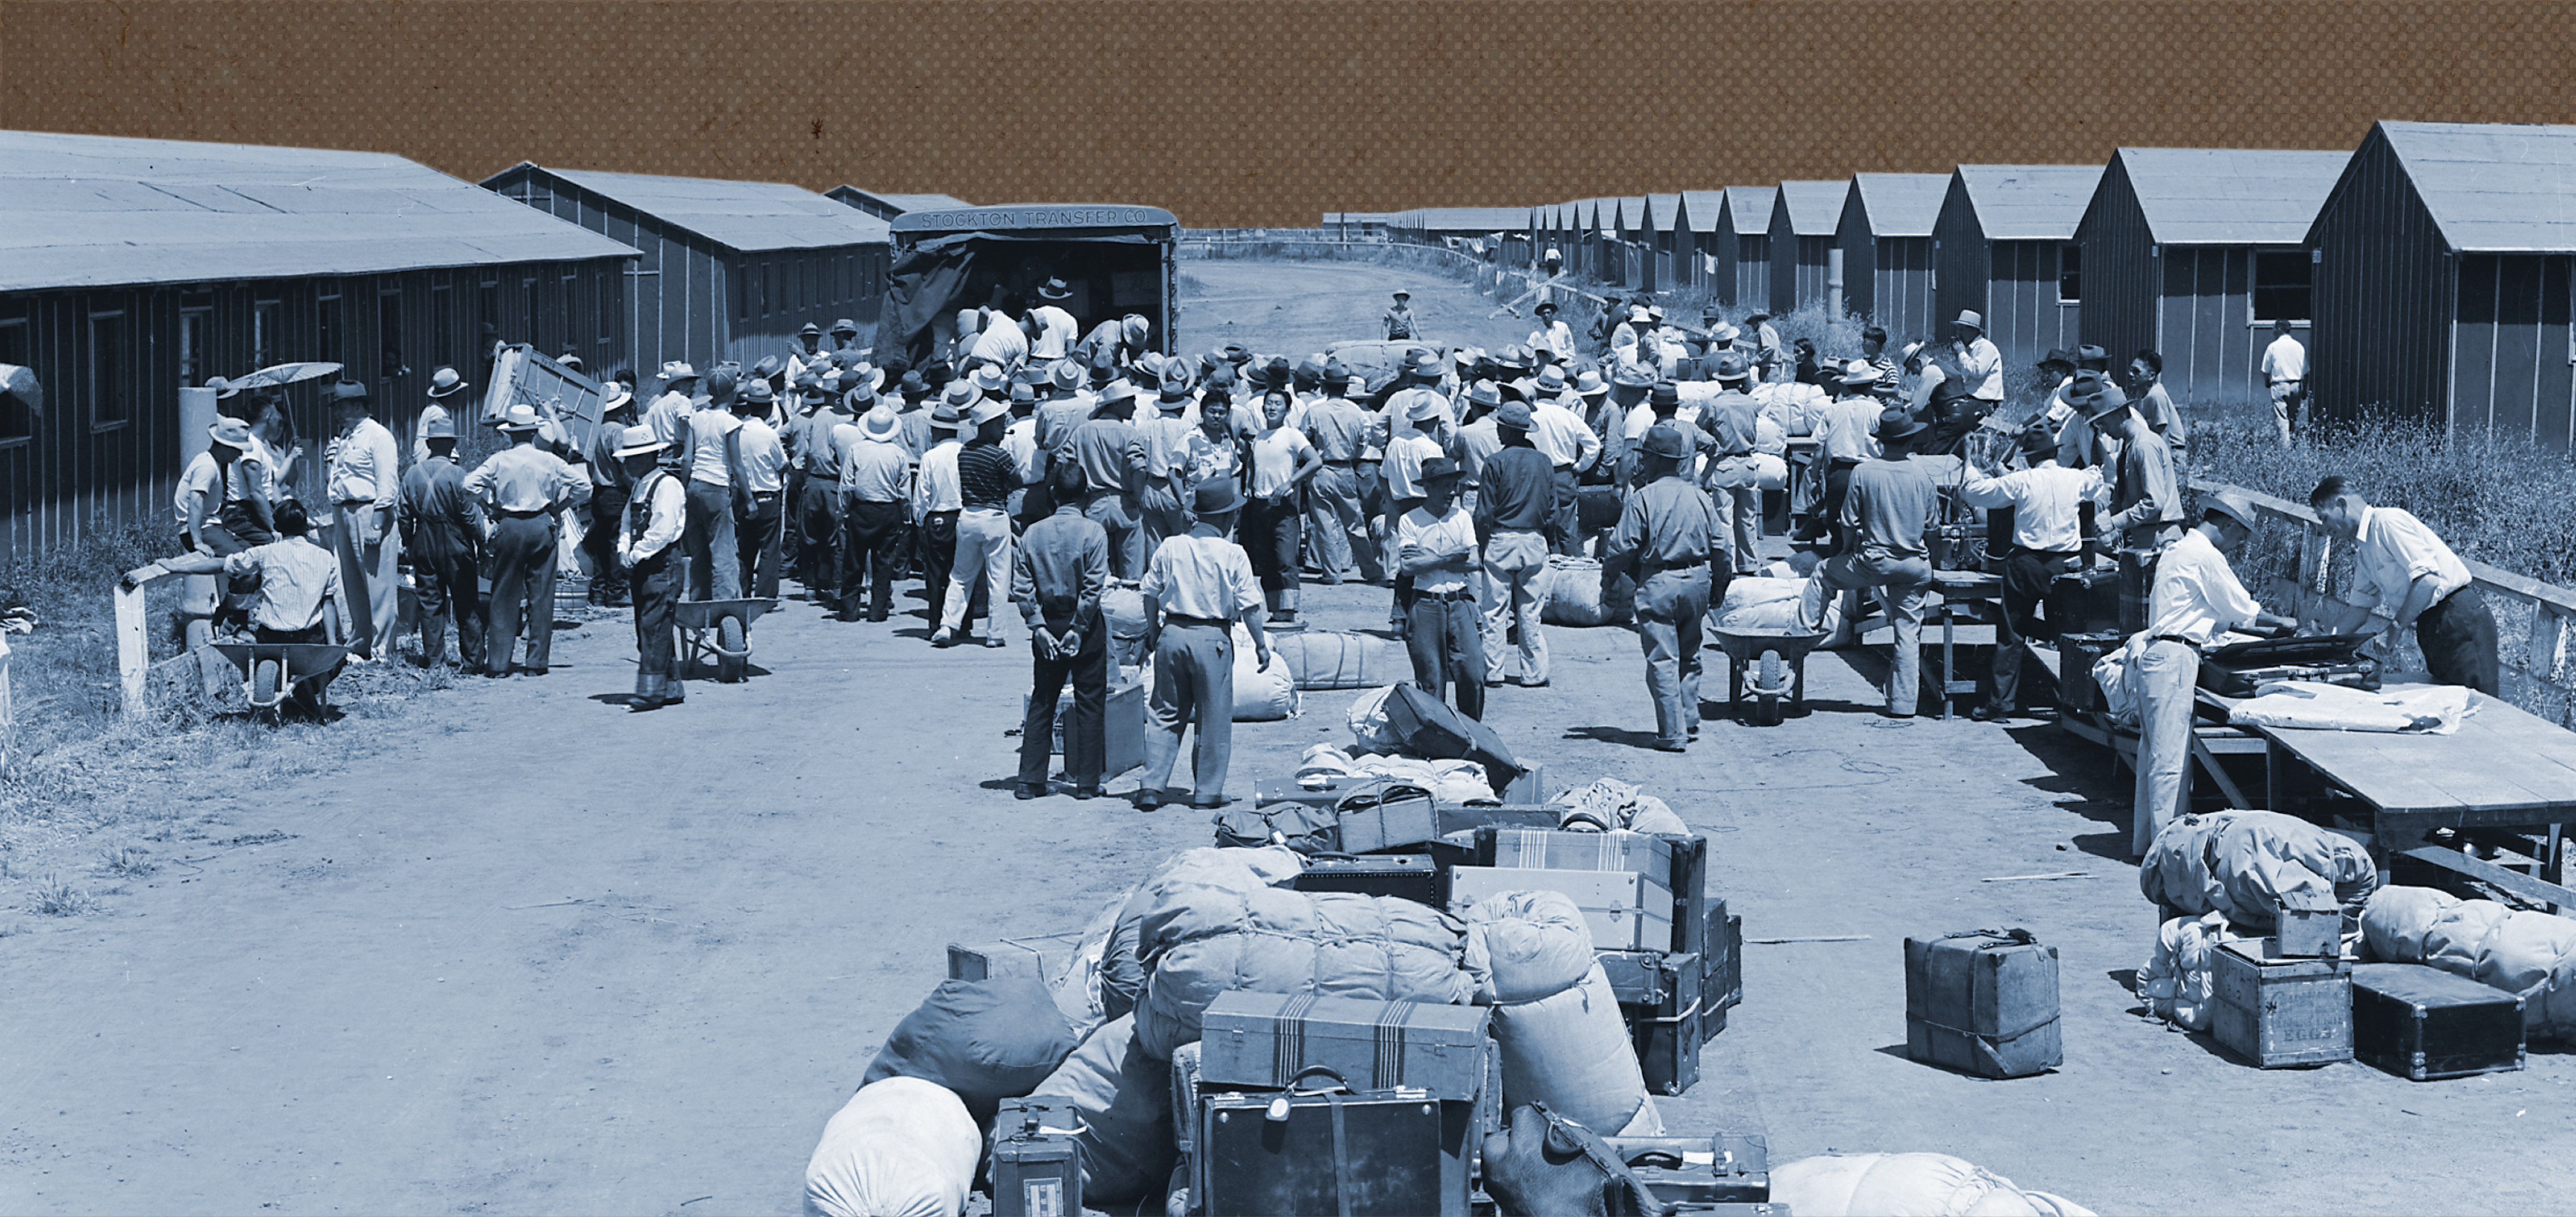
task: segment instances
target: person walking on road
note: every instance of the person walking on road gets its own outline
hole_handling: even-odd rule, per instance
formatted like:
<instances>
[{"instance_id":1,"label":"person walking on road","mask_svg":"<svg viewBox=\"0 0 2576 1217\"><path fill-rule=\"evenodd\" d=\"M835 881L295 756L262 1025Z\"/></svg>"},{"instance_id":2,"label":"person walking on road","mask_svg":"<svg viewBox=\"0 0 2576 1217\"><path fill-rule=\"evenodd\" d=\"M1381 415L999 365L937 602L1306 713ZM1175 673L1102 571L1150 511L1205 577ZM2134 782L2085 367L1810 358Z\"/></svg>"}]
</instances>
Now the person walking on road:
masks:
<instances>
[{"instance_id":1,"label":"person walking on road","mask_svg":"<svg viewBox=\"0 0 2576 1217\"><path fill-rule=\"evenodd\" d=\"M1721 520L1712 499L1685 475L1697 445L1677 426L1657 423L1643 438L1640 448L1649 480L1629 495L1605 545L1602 579L1626 575L1635 578L1638 634L1647 664L1647 687L1655 706L1657 730L1654 748L1681 753L1699 732L1702 632L1711 586L1708 563L1721 544Z\"/></svg>"},{"instance_id":2,"label":"person walking on road","mask_svg":"<svg viewBox=\"0 0 2576 1217\"><path fill-rule=\"evenodd\" d=\"M1962 500L1971 507L1987 510L2011 509L2013 528L2009 550L2001 555L2001 613L1997 616L1991 699L1970 712L1977 721L1991 721L2019 714L2018 681L2028 637L2053 638L2053 631L2036 616L2056 576L2073 570L2080 557L2079 506L2088 501L2107 511L2110 495L2098 469L2069 469L2056 463L2057 441L2045 427L2022 431L2020 447L2029 467L2004 473L1981 464L1960 489Z\"/></svg>"},{"instance_id":3,"label":"person walking on road","mask_svg":"<svg viewBox=\"0 0 2576 1217\"><path fill-rule=\"evenodd\" d=\"M427 457L405 474L399 505L397 530L404 552L410 555L418 606L422 665L436 665L443 660L449 619L456 623L461 670L479 673L486 668L486 622L480 583L480 552L487 525L479 503L464 490L465 475L452 456L457 440L452 420L432 419L424 437Z\"/></svg>"},{"instance_id":4,"label":"person walking on road","mask_svg":"<svg viewBox=\"0 0 2576 1217\"><path fill-rule=\"evenodd\" d=\"M1534 412L1528 402L1504 402L1493 415L1502 447L1482 465L1475 518L1482 545L1485 679L1489 685L1505 681L1505 640L1516 624L1518 633L1518 671L1508 679L1525 687L1545 687L1549 682L1548 646L1541 628L1541 599L1537 583L1548 554L1545 531L1553 500L1554 470L1547 457L1533 445Z\"/></svg>"},{"instance_id":5,"label":"person walking on road","mask_svg":"<svg viewBox=\"0 0 2576 1217\"><path fill-rule=\"evenodd\" d=\"M2328 531L2357 544L2353 596L2327 625L2332 633L2348 633L2368 622L2375 608L2387 610L2397 631L2412 627L2434 683L2471 688L2490 697L2501 696L2496 622L2464 563L2431 529L2405 510L2371 506L2343 475L2328 475L2308 498Z\"/></svg>"},{"instance_id":6,"label":"person walking on road","mask_svg":"<svg viewBox=\"0 0 2576 1217\"><path fill-rule=\"evenodd\" d=\"M1259 428L1246 443L1250 495L1240 524L1240 537L1250 555L1270 606L1269 624L1294 628L1299 607L1304 491L1323 466L1322 458L1306 435L1288 424L1291 401L1287 391L1272 390L1259 399Z\"/></svg>"},{"instance_id":7,"label":"person walking on road","mask_svg":"<svg viewBox=\"0 0 2576 1217\"><path fill-rule=\"evenodd\" d=\"M2291 446L2294 416L2304 398L2308 362L2306 348L2292 335L2292 321L2285 317L2273 322L2273 339L2265 349L2261 362L2261 370L2266 382L2276 430L2282 447Z\"/></svg>"},{"instance_id":8,"label":"person walking on road","mask_svg":"<svg viewBox=\"0 0 2576 1217\"><path fill-rule=\"evenodd\" d=\"M1244 550L1224 537L1242 500L1229 483L1212 481L1195 495L1196 524L1188 533L1165 539L1156 549L1140 584L1147 623L1142 646L1154 656L1154 687L1148 699L1145 772L1135 802L1140 811L1160 807L1185 728L1196 730L1193 806L1209 810L1221 805L1231 752L1234 656L1231 629L1240 621L1255 643L1257 667L1267 669L1272 655L1261 617L1262 593Z\"/></svg>"},{"instance_id":9,"label":"person walking on road","mask_svg":"<svg viewBox=\"0 0 2576 1217\"><path fill-rule=\"evenodd\" d=\"M522 403L511 406L499 427L513 445L487 459L462 481L463 493L480 504L489 522L488 551L493 583L484 674L498 679L509 675L513 648L526 634L522 670L542 677L548 670L555 595L558 511L589 501L591 490L589 476L535 444L541 423L533 406Z\"/></svg>"},{"instance_id":10,"label":"person walking on road","mask_svg":"<svg viewBox=\"0 0 2576 1217\"><path fill-rule=\"evenodd\" d=\"M400 490L399 449L391 432L370 415L371 400L365 384L341 380L331 390L341 430L327 448L326 498L334 505L333 548L342 556L343 582L349 593L351 615L357 624L352 640L352 651L363 658L392 654L397 619L400 542L394 534L394 513Z\"/></svg>"},{"instance_id":11,"label":"person walking on road","mask_svg":"<svg viewBox=\"0 0 2576 1217\"><path fill-rule=\"evenodd\" d=\"M942 594L933 596L943 607L931 640L934 646L956 645L971 626L970 616L979 582L984 589L990 609L982 642L991 649L1006 646L999 625L1001 607L1008 602L1013 536L1007 501L1017 482L1017 466L1001 442L1009 417L1009 406L1001 399L987 395L976 402L966 422L974 438L956 450L955 465L959 510L954 519L954 552Z\"/></svg>"},{"instance_id":12,"label":"person walking on road","mask_svg":"<svg viewBox=\"0 0 2576 1217\"><path fill-rule=\"evenodd\" d=\"M1082 471L1067 463L1050 472L1053 514L1030 525L1018 543L1009 598L1019 606L1031 637L1034 673L1022 733L1015 797L1025 800L1045 795L1059 694L1070 681L1073 705L1063 731L1063 761L1075 800L1098 797L1105 770L1104 722L1108 676L1108 631L1099 609L1110 580L1107 530L1081 513Z\"/></svg>"},{"instance_id":13,"label":"person walking on road","mask_svg":"<svg viewBox=\"0 0 2576 1217\"><path fill-rule=\"evenodd\" d=\"M1442 455L1424 460L1418 474L1422 498L1397 520L1394 537L1399 568L1412 582L1405 634L1417 685L1437 701L1448 696L1462 713L1481 720L1487 667L1476 584L1482 561L1475 523L1457 500L1461 473L1456 462Z\"/></svg>"},{"instance_id":14,"label":"person walking on road","mask_svg":"<svg viewBox=\"0 0 2576 1217\"><path fill-rule=\"evenodd\" d=\"M1852 471L1840 513L1840 531L1846 539L1842 551L1819 567L1824 586L1842 592L1873 591L1894 629L1893 652L1885 693L1887 717L1907 720L1915 714L1919 692L1920 629L1932 574L1925 539L1938 507L1937 491L1927 471L1911 459L1912 444L1929 429L1926 424L1898 409L1884 413L1877 428L1878 455ZM1846 611L1846 620L1858 621L1858 605Z\"/></svg>"},{"instance_id":15,"label":"person walking on road","mask_svg":"<svg viewBox=\"0 0 2576 1217\"><path fill-rule=\"evenodd\" d=\"M642 712L683 701L685 694L677 663L677 606L682 588L674 551L687 521L687 494L682 476L664 460L671 450L648 424L626 428L616 452L633 486L615 557L628 574L638 649L636 688L629 708Z\"/></svg>"},{"instance_id":16,"label":"person walking on road","mask_svg":"<svg viewBox=\"0 0 2576 1217\"><path fill-rule=\"evenodd\" d=\"M2201 521L2170 545L2157 562L2145 629L2128 644L2131 671L2140 702L2141 723L2134 792L2131 857L2143 858L2160 830L2185 809L2200 650L2224 633L2246 624L2295 627L2295 621L2264 612L2235 575L2227 557L2251 538L2257 525L2251 501L2225 491L2206 501Z\"/></svg>"},{"instance_id":17,"label":"person walking on road","mask_svg":"<svg viewBox=\"0 0 2576 1217\"><path fill-rule=\"evenodd\" d=\"M739 443L740 418L731 411L737 383L732 368L719 366L707 378L709 404L688 414L679 432L679 460L688 482L689 517L683 545L688 563L688 593L691 600L734 600L742 597L736 521L748 513Z\"/></svg>"},{"instance_id":18,"label":"person walking on road","mask_svg":"<svg viewBox=\"0 0 2576 1217\"><path fill-rule=\"evenodd\" d=\"M1392 294L1392 303L1380 320L1385 340L1392 341L1416 339L1418 335L1416 320L1411 308L1409 290L1397 289Z\"/></svg>"}]
</instances>

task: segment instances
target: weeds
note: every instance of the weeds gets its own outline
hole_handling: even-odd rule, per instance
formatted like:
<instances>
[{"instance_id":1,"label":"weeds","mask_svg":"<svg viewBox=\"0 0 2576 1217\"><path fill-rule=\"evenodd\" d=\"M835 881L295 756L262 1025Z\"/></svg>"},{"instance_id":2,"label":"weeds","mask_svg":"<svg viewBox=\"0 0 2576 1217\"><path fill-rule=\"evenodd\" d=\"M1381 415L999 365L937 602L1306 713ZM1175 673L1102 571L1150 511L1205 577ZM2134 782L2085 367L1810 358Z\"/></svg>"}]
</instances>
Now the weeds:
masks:
<instances>
[{"instance_id":1,"label":"weeds","mask_svg":"<svg viewBox=\"0 0 2576 1217\"><path fill-rule=\"evenodd\" d=\"M97 911L101 907L99 901L85 890L73 887L56 875L52 875L31 894L28 907L31 912L44 916L59 917L81 916Z\"/></svg>"},{"instance_id":2,"label":"weeds","mask_svg":"<svg viewBox=\"0 0 2576 1217\"><path fill-rule=\"evenodd\" d=\"M107 873L123 878L133 879L147 877L157 872L160 867L146 857L146 851L129 846L107 848L103 851L102 866Z\"/></svg>"}]
</instances>

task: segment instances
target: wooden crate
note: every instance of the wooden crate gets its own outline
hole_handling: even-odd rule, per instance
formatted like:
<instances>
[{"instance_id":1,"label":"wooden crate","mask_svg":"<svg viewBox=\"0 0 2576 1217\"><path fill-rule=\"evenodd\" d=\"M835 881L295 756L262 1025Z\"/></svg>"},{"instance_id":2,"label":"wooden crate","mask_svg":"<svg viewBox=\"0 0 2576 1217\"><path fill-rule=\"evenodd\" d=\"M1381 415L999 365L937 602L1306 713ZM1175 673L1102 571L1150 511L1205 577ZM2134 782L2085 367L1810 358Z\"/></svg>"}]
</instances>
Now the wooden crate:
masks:
<instances>
[{"instance_id":1,"label":"wooden crate","mask_svg":"<svg viewBox=\"0 0 2576 1217\"><path fill-rule=\"evenodd\" d=\"M2264 1069L2346 1062L2353 1058L2352 963L2339 958L2282 957L2275 938L2227 942L2213 957L2214 1007L2210 1032L2222 1046Z\"/></svg>"}]
</instances>

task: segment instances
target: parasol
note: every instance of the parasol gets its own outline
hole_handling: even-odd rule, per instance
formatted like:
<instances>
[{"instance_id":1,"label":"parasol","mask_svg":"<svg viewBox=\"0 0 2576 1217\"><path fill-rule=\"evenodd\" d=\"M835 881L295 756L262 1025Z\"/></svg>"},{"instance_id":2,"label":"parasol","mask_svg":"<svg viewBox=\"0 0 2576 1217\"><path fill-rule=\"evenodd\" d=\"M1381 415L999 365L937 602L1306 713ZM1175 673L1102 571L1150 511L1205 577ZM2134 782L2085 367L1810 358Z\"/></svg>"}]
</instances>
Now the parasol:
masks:
<instances>
[{"instance_id":1,"label":"parasol","mask_svg":"<svg viewBox=\"0 0 2576 1217\"><path fill-rule=\"evenodd\" d=\"M41 418L43 411L43 390L32 369L22 366L0 363L0 391L12 396L25 405L31 414Z\"/></svg>"},{"instance_id":2,"label":"parasol","mask_svg":"<svg viewBox=\"0 0 2576 1217\"><path fill-rule=\"evenodd\" d=\"M232 387L239 389L251 389L281 386L332 375L341 371L344 365L333 362L290 362L261 369L229 382Z\"/></svg>"}]
</instances>

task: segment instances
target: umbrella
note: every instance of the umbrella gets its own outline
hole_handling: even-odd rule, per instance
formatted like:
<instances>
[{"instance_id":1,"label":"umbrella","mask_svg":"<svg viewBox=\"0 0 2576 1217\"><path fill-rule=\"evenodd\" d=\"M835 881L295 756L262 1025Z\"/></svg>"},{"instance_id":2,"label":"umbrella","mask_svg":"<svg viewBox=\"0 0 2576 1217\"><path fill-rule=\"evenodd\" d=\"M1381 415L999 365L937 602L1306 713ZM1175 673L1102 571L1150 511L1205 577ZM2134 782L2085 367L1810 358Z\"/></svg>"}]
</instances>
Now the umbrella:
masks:
<instances>
[{"instance_id":1,"label":"umbrella","mask_svg":"<svg viewBox=\"0 0 2576 1217\"><path fill-rule=\"evenodd\" d=\"M281 386L332 375L343 370L343 364L332 362L292 362L261 369L229 382L233 388L248 389Z\"/></svg>"},{"instance_id":2,"label":"umbrella","mask_svg":"<svg viewBox=\"0 0 2576 1217\"><path fill-rule=\"evenodd\" d=\"M43 410L43 390L32 369L21 366L0 363L0 391L13 396L25 405L31 414L41 417Z\"/></svg>"}]
</instances>

